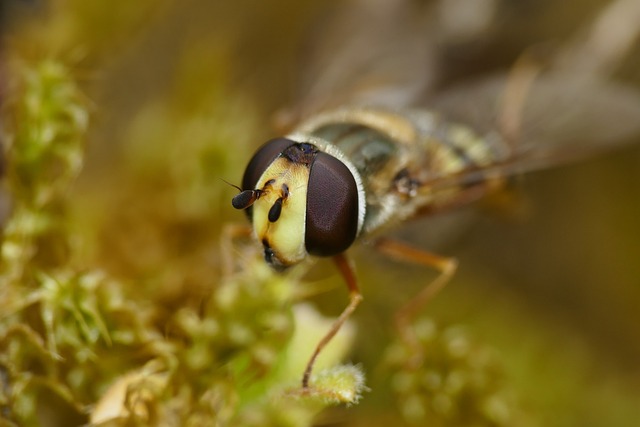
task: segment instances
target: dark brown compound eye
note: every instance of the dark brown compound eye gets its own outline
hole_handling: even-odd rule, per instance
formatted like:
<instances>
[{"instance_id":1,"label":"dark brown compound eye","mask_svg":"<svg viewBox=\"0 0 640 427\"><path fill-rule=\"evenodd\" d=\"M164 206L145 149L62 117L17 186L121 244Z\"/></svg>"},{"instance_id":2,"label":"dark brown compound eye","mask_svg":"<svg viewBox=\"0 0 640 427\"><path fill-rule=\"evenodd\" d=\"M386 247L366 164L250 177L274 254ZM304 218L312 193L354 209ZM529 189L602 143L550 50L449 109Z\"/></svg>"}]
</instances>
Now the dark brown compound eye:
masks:
<instances>
[{"instance_id":1,"label":"dark brown compound eye","mask_svg":"<svg viewBox=\"0 0 640 427\"><path fill-rule=\"evenodd\" d=\"M296 142L283 137L270 140L260 147L249 162L245 170L242 182L242 190L255 190L259 180L265 171L278 156L289 147L297 143ZM251 217L252 209L250 207L245 210L250 219Z\"/></svg>"},{"instance_id":2,"label":"dark brown compound eye","mask_svg":"<svg viewBox=\"0 0 640 427\"><path fill-rule=\"evenodd\" d=\"M246 167L242 182L242 190L254 190L260 178L271 163L284 151L289 147L297 143L296 142L286 138L275 138L267 142L258 149Z\"/></svg>"},{"instance_id":3,"label":"dark brown compound eye","mask_svg":"<svg viewBox=\"0 0 640 427\"><path fill-rule=\"evenodd\" d=\"M307 193L305 244L308 253L318 256L330 256L338 254L346 250L354 241L358 232L359 198L358 189L355 178L347 166L341 161L336 158L320 151L313 161L310 172Z\"/></svg>"}]
</instances>

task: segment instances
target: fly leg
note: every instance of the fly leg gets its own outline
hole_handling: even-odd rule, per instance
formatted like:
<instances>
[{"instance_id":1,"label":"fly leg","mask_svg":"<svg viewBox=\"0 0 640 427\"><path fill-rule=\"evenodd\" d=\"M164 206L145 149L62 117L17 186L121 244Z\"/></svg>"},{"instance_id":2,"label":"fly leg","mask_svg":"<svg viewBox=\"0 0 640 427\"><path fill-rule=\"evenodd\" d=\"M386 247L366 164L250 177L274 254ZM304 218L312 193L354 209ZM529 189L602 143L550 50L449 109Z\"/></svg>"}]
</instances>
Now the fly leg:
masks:
<instances>
[{"instance_id":1,"label":"fly leg","mask_svg":"<svg viewBox=\"0 0 640 427\"><path fill-rule=\"evenodd\" d=\"M422 361L422 350L417 336L411 326L411 322L422 310L446 285L457 271L458 261L454 258L440 256L388 238L380 238L375 243L376 248L385 254L395 259L406 261L436 269L440 274L430 282L414 297L396 312L395 323L401 338L409 347L413 356L410 363L415 366Z\"/></svg>"},{"instance_id":2,"label":"fly leg","mask_svg":"<svg viewBox=\"0 0 640 427\"><path fill-rule=\"evenodd\" d=\"M330 329L320 341L317 346L308 362L302 378L302 388L306 390L309 386L310 377L315 362L318 356L323 349L331 340L336 334L351 315L362 300L362 296L359 289L353 266L343 253L333 257L334 262L345 281L349 291L349 303L333 324Z\"/></svg>"}]
</instances>

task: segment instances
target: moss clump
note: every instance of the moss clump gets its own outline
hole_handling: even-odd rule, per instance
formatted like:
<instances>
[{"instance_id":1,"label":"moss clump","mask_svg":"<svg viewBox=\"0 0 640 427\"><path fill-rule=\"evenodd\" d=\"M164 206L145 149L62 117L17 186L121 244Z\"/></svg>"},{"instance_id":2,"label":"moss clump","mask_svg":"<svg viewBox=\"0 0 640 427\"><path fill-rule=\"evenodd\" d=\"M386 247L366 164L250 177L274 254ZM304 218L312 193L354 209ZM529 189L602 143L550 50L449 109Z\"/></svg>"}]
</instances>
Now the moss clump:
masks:
<instances>
[{"instance_id":1,"label":"moss clump","mask_svg":"<svg viewBox=\"0 0 640 427\"><path fill-rule=\"evenodd\" d=\"M416 355L415 348L401 341L391 344L387 351L386 358L387 369L391 370L390 385L396 398L397 405L404 419L413 425L447 426L451 425L504 426L518 425L519 415L514 397L508 387L501 363L494 352L486 346L473 342L470 335L461 327L452 326L440 329L433 320L421 318L412 325L422 353Z\"/></svg>"},{"instance_id":2,"label":"moss clump","mask_svg":"<svg viewBox=\"0 0 640 427\"><path fill-rule=\"evenodd\" d=\"M176 280L193 281L188 262L162 267L162 271L173 271L173 275L146 278L133 274L129 277L115 277L97 263L92 266L74 252L80 242L94 234L78 235L79 229L68 226L73 208L68 196L71 185L82 168L89 107L69 67L62 61L48 60L31 64L22 63L12 70L11 90L3 109L3 135L7 164L5 200L12 204L3 234L0 300L0 410L7 425L77 425L89 422L96 425L310 425L315 415L326 406L356 401L358 393L353 368L334 371L333 382L324 384L325 395L332 394L342 399L293 399L289 391L300 386L300 360L306 360L312 349L304 340L292 340L295 317L292 307L297 276L279 276L269 269L250 247L239 246L235 266L215 270L194 293L179 297L180 302L169 309L162 306L166 295L145 297L139 290L154 284L171 289ZM338 340L324 362L334 366L347 351L350 339ZM305 308L305 327L322 331L328 323ZM188 187L193 180L183 175L173 184Z\"/></svg>"},{"instance_id":3,"label":"moss clump","mask_svg":"<svg viewBox=\"0 0 640 427\"><path fill-rule=\"evenodd\" d=\"M68 254L68 243L64 234L64 210L63 201L70 184L81 170L83 157L84 137L88 124L87 102L78 87L69 68L59 61L44 60L32 65L17 61L9 62L7 71L10 77L7 83L7 92L2 108L2 136L5 164L5 192L3 196L3 204L11 206L12 214L3 226L2 261L0 268L3 278L9 283L33 284L36 267L53 267L64 263Z\"/></svg>"}]
</instances>

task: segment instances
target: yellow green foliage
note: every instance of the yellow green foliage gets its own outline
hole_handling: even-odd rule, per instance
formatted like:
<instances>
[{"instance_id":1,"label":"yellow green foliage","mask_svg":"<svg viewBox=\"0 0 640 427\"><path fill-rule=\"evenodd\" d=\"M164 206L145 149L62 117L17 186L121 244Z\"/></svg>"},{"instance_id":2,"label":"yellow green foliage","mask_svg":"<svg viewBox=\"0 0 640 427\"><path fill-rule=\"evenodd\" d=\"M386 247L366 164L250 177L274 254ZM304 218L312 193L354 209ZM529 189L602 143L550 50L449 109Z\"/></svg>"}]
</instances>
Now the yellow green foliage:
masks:
<instances>
[{"instance_id":1,"label":"yellow green foliage","mask_svg":"<svg viewBox=\"0 0 640 427\"><path fill-rule=\"evenodd\" d=\"M218 263L192 272L193 260L163 260L175 243L152 236L161 255L131 261L147 275L116 276L98 262L91 266L86 255L73 252L95 244L78 224L69 224L84 203L74 204L70 197L74 181L83 166L90 104L82 94L69 64L51 59L29 63L12 63L9 95L3 107L7 192L5 196L11 212L4 227L2 247L2 286L0 290L0 412L7 425L157 425L219 425L292 426L309 425L317 413L326 406L357 401L364 386L361 370L351 367L319 372L318 387L298 397L301 366L313 349L306 339L292 339L294 316L291 308L298 279L274 274L251 248L233 260L228 253L226 270ZM159 230L207 214L210 204L202 202L200 186L223 185L214 174L204 177L202 162L220 163L224 157L198 133L202 118L193 117L171 134L170 145L183 138L185 143L174 153L168 146L154 161L140 162L135 156L153 155L165 130L151 125L160 132L141 135L133 128L130 151L133 161L132 173L144 173L140 186L165 174L154 169L163 164L171 169L157 207L168 202L173 206L148 220ZM351 340L342 338L326 353L321 367L335 365L344 355ZM330 323L304 310L304 326L320 337ZM162 302L172 291L179 301L172 308ZM170 111L150 109L154 122ZM219 244L214 239L205 250L215 254ZM119 216L139 215L136 205ZM216 138L228 138L229 129L219 129ZM95 227L103 217L83 218ZM146 294L152 285L164 291ZM221 190L209 192L210 197L221 197ZM130 197L125 191L112 197ZM207 111L214 116L227 111ZM241 259L242 269L233 268Z\"/></svg>"},{"instance_id":2,"label":"yellow green foliage","mask_svg":"<svg viewBox=\"0 0 640 427\"><path fill-rule=\"evenodd\" d=\"M446 253L460 257L460 274L427 309L435 320L419 319L413 324L422 352L399 340L393 330L393 313L425 284L426 271L388 263L367 250L365 257L353 250L365 301L318 359L309 391L300 389L302 374L313 349L348 300L341 280L327 262L307 274L306 266L280 276L267 267L254 243L236 235L244 216L229 205L235 190L222 180L237 184L254 148L277 133L268 121L277 108L298 101L288 97L306 60L303 39L325 35L321 17L308 17L327 2L284 0L255 2L144 0L124 2L75 0L11 1L0 3L0 140L2 144L0 202L0 426L279 426L342 425L520 426L629 425L638 419L638 269L638 240L637 156L621 156L617 164L592 164L563 182L558 172L534 181L540 218L532 230L485 223L474 240ZM481 40L447 46L447 57L435 64L462 82L502 65L506 69L529 47L556 37L581 13L598 11L577 1L521 7L494 2L499 17ZM405 234L421 245L431 223L415 225ZM300 300L325 287L332 292L313 296L318 309ZM637 74L632 64L620 74ZM458 2L422 2L447 6Z\"/></svg>"}]
</instances>

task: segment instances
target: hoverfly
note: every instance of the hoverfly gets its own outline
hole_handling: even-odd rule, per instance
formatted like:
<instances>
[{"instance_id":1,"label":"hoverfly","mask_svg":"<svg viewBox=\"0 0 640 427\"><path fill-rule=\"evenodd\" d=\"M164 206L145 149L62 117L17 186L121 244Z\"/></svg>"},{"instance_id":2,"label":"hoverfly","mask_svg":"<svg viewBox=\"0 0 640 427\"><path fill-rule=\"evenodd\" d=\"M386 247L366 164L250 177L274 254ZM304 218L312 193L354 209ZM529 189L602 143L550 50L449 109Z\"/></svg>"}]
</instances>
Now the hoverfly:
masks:
<instances>
[{"instance_id":1,"label":"hoverfly","mask_svg":"<svg viewBox=\"0 0 640 427\"><path fill-rule=\"evenodd\" d=\"M386 230L414 217L452 209L471 202L502 186L509 176L536 169L554 166L612 146L611 142L637 131L640 114L640 95L599 77L571 79L561 72L538 76L538 68L525 62L507 76L491 78L432 97L423 109L385 93L378 98L358 99L344 106L303 113L304 118L286 136L273 139L258 148L246 167L239 193L232 200L233 208L244 209L252 225L254 235L263 247L265 261L280 272L310 257L333 257L350 291L350 302L311 355L302 379L302 389L308 388L315 359L356 308L362 299L354 272L344 254L356 241L376 239L375 247L392 256L435 267L441 274L400 312L397 322L404 339L412 341L408 320L449 280L456 268L456 260L435 255L379 236ZM474 100L474 113L468 114L469 100Z\"/></svg>"}]
</instances>

